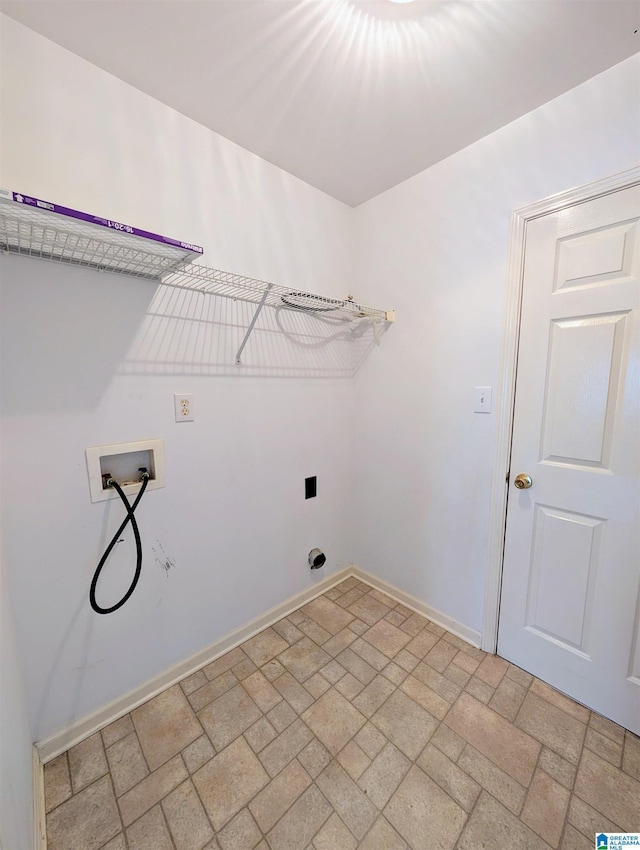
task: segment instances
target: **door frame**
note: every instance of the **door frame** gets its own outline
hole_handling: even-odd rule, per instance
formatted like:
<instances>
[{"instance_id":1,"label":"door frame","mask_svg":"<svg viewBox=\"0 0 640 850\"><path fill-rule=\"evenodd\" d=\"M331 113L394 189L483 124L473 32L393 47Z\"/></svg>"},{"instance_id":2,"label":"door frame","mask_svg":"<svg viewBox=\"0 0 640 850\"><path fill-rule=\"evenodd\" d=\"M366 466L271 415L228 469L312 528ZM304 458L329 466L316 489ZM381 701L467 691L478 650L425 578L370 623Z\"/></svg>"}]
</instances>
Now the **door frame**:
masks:
<instances>
[{"instance_id":1,"label":"door frame","mask_svg":"<svg viewBox=\"0 0 640 850\"><path fill-rule=\"evenodd\" d=\"M496 412L497 421L490 502L488 553L484 596L482 649L493 654L497 648L507 511L508 486L515 400L517 359L519 342L524 271L525 243L528 223L535 219L640 183L640 166L588 184L568 190L515 210L511 216L507 258L506 296L502 328L503 328Z\"/></svg>"}]
</instances>

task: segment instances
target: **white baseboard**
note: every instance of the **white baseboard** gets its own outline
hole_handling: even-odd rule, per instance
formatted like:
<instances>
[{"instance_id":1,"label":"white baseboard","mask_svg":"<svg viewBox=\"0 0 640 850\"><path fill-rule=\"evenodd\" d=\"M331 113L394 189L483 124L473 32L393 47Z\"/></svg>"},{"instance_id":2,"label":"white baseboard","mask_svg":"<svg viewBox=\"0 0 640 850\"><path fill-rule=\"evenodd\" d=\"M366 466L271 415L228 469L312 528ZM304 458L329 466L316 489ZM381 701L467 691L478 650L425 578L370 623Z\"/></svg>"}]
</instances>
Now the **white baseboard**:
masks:
<instances>
[{"instance_id":1,"label":"white baseboard","mask_svg":"<svg viewBox=\"0 0 640 850\"><path fill-rule=\"evenodd\" d=\"M64 728L50 737L35 744L42 764L46 764L58 755L133 710L158 694L216 659L336 585L352 574L351 568L347 567L286 600L257 617L225 635L202 650L182 661L128 693Z\"/></svg>"},{"instance_id":2,"label":"white baseboard","mask_svg":"<svg viewBox=\"0 0 640 850\"><path fill-rule=\"evenodd\" d=\"M34 744L32 751L32 781L34 824L34 850L47 850L46 827L46 816L44 786L44 768L38 750Z\"/></svg>"},{"instance_id":3,"label":"white baseboard","mask_svg":"<svg viewBox=\"0 0 640 850\"><path fill-rule=\"evenodd\" d=\"M351 565L286 600L258 617L230 632L207 647L96 711L84 717L35 745L42 766L61 753L113 722L129 713L158 694L216 659L352 575L372 587L377 589L455 635L476 647L480 646L482 636L480 632L465 625L355 565Z\"/></svg>"},{"instance_id":4,"label":"white baseboard","mask_svg":"<svg viewBox=\"0 0 640 850\"><path fill-rule=\"evenodd\" d=\"M379 590L412 610L416 612L477 648L481 645L482 636L481 632L466 625L444 613L426 604L409 594L355 565L352 565L351 573L357 578L367 584Z\"/></svg>"}]
</instances>

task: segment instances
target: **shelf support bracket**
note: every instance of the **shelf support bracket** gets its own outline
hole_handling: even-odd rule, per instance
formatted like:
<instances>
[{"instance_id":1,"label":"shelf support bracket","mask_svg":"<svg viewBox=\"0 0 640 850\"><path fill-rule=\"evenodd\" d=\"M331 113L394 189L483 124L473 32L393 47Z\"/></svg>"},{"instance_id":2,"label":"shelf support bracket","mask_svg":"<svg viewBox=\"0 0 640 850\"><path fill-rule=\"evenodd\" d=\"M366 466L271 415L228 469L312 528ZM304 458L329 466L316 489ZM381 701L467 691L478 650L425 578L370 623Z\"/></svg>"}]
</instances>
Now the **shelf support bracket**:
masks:
<instances>
[{"instance_id":1,"label":"shelf support bracket","mask_svg":"<svg viewBox=\"0 0 640 850\"><path fill-rule=\"evenodd\" d=\"M243 340L236 355L235 361L236 365L241 365L241 356L255 325L259 315L274 284L272 283L268 283L261 298L253 317L248 327Z\"/></svg>"}]
</instances>

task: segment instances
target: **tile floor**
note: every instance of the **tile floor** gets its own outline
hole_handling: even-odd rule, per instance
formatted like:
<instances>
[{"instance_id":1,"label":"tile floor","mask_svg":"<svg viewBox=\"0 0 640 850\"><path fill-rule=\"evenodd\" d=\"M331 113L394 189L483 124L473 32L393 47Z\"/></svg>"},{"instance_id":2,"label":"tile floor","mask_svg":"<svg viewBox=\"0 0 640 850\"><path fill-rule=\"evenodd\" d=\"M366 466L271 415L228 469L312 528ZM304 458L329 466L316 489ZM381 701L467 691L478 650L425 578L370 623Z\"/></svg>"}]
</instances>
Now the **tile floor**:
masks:
<instances>
[{"instance_id":1,"label":"tile floor","mask_svg":"<svg viewBox=\"0 0 640 850\"><path fill-rule=\"evenodd\" d=\"M483 848L593 850L595 831L640 831L640 740L498 657L487 655L368 586L351 578L45 765L48 850L433 850L479 850Z\"/></svg>"}]
</instances>

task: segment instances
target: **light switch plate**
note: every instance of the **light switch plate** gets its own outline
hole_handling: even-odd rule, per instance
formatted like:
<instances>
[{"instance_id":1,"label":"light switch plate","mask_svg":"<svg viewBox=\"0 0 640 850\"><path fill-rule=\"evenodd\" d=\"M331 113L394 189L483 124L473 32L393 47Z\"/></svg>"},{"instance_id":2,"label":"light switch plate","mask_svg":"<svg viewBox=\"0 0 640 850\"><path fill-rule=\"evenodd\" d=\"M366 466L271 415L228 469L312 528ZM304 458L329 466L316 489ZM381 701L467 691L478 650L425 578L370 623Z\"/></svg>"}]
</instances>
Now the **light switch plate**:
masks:
<instances>
[{"instance_id":1,"label":"light switch plate","mask_svg":"<svg viewBox=\"0 0 640 850\"><path fill-rule=\"evenodd\" d=\"M492 406L492 387L474 387L474 394L475 401L474 408L474 412L479 413L490 413Z\"/></svg>"}]
</instances>

